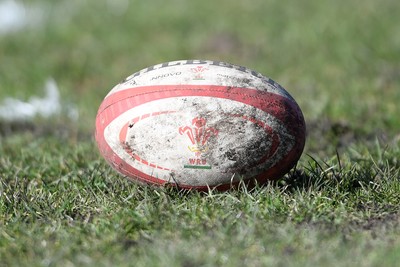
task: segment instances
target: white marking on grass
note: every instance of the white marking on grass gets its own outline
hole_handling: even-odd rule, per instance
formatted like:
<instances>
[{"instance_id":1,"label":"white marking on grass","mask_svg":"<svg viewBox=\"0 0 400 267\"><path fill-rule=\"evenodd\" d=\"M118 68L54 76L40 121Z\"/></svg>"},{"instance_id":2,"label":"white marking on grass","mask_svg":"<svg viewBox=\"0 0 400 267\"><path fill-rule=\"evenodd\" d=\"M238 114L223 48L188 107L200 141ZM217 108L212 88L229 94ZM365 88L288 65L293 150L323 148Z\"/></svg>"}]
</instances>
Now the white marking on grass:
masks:
<instances>
[{"instance_id":1,"label":"white marking on grass","mask_svg":"<svg viewBox=\"0 0 400 267\"><path fill-rule=\"evenodd\" d=\"M8 121L30 120L37 116L47 118L52 116L61 114L61 112L65 112L70 119L76 121L79 116L78 110L72 104L62 106L60 99L59 87L53 78L49 78L46 82L44 88L45 93L44 97L38 97L36 96L32 97L27 101L21 101L23 100L8 97L4 99L2 103L0 103L0 119Z\"/></svg>"},{"instance_id":2,"label":"white marking on grass","mask_svg":"<svg viewBox=\"0 0 400 267\"><path fill-rule=\"evenodd\" d=\"M44 13L44 9L39 6L35 5L27 5L15 0L7 0L3 1L0 1L0 35L2 35L20 30L24 28L38 25L42 22Z\"/></svg>"}]
</instances>

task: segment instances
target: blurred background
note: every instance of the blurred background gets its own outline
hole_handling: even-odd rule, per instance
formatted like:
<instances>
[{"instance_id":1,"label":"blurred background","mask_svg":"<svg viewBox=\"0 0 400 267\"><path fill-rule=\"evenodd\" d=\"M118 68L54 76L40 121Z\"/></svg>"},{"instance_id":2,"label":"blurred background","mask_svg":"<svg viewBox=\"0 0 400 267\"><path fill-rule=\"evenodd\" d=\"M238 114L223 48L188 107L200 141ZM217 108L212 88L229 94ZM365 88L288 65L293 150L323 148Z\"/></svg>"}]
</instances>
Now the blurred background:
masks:
<instances>
[{"instance_id":1,"label":"blurred background","mask_svg":"<svg viewBox=\"0 0 400 267\"><path fill-rule=\"evenodd\" d=\"M400 110L400 2L395 0L367 0L309 1L269 0L237 1L225 0L217 1L153 0L149 1L107 0L30 1L0 0L0 120L4 129L13 120L22 121L31 119L40 125L65 123L78 132L90 135L93 131L96 112L103 98L114 85L132 73L154 64L179 59L211 59L242 65L256 70L278 82L292 94L302 108L308 125L309 138L307 150L327 150L330 142L335 142L336 146L346 146L349 142L370 140L378 137L388 141L396 140L400 124L398 117ZM25 110L26 115L14 116L19 110Z\"/></svg>"}]
</instances>

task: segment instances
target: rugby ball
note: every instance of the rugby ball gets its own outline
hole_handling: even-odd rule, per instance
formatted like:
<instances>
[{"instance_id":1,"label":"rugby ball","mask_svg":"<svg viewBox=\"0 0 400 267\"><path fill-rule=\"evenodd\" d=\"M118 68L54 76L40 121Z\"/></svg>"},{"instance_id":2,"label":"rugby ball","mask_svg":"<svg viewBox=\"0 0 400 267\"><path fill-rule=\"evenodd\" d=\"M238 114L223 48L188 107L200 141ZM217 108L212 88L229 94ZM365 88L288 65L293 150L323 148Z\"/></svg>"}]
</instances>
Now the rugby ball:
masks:
<instances>
[{"instance_id":1,"label":"rugby ball","mask_svg":"<svg viewBox=\"0 0 400 267\"><path fill-rule=\"evenodd\" d=\"M101 154L114 169L128 178L141 183L160 185L170 185L186 189L208 190L210 188L225 190L235 186L241 181L247 185L262 184L269 180L278 179L288 172L296 163L301 155L305 144L305 123L302 112L295 101L284 88L272 80L253 70L240 66L218 61L200 60L181 60L158 64L144 69L131 75L113 88L106 96L100 106L97 114L95 138Z\"/></svg>"}]
</instances>

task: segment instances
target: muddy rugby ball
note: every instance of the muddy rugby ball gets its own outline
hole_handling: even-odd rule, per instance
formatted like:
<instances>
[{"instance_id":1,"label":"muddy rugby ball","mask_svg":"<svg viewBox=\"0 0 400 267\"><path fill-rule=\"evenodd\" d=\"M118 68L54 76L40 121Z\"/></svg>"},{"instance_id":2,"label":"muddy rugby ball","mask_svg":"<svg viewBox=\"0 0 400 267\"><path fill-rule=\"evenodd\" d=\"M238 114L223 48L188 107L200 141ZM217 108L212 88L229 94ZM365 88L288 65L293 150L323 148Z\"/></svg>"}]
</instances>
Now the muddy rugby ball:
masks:
<instances>
[{"instance_id":1,"label":"muddy rugby ball","mask_svg":"<svg viewBox=\"0 0 400 267\"><path fill-rule=\"evenodd\" d=\"M266 183L266 181L280 178L296 164L303 150L305 142L305 122L300 108L287 91L274 81L253 70L244 67L216 61L198 60L182 60L163 63L149 67L133 74L114 87L103 100L97 113L95 137L101 154L116 171L135 181L158 185L171 185L187 189L207 190L212 187L223 191L236 185L241 181L250 185Z\"/></svg>"}]
</instances>

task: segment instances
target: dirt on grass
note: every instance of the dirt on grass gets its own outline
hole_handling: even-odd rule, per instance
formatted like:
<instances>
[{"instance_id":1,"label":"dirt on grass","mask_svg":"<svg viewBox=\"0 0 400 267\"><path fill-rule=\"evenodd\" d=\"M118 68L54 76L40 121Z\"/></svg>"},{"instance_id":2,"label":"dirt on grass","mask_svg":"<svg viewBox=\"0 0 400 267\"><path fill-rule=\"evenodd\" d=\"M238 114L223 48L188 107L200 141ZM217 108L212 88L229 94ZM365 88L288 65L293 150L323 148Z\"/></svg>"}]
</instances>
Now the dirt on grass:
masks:
<instances>
[{"instance_id":1,"label":"dirt on grass","mask_svg":"<svg viewBox=\"0 0 400 267\"><path fill-rule=\"evenodd\" d=\"M326 118L316 120L307 122L307 152L311 154L318 154L322 156L330 155L334 155L336 151L341 152L346 149L352 144L361 143L365 144L370 143L375 143L377 140L381 143L387 143L395 139L391 134L380 129L374 129L370 131L363 130L360 127L354 126L349 121L334 121Z\"/></svg>"}]
</instances>

